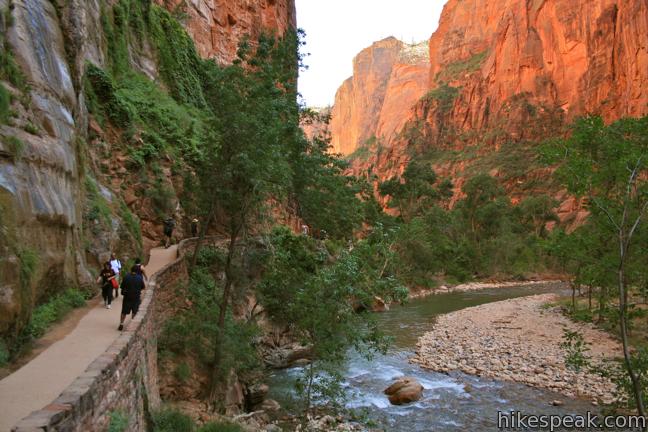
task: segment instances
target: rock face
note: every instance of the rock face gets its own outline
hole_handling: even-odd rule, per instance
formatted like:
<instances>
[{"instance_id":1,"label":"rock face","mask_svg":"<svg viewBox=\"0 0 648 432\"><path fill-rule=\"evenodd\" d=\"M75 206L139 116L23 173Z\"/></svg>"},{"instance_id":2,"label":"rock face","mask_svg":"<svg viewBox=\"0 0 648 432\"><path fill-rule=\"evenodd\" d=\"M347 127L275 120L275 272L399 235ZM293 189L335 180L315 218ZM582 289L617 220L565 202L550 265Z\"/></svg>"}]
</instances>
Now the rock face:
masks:
<instances>
[{"instance_id":1,"label":"rock face","mask_svg":"<svg viewBox=\"0 0 648 432\"><path fill-rule=\"evenodd\" d=\"M427 75L429 70L426 48L424 44L411 46L391 37L375 43L370 47L360 52L354 59L354 75L344 82L337 92L331 115L330 129L332 136L332 144L334 151L348 155L374 137L382 139L389 138L402 127L407 119L402 115L425 93L427 86Z\"/></svg>"},{"instance_id":2,"label":"rock face","mask_svg":"<svg viewBox=\"0 0 648 432\"><path fill-rule=\"evenodd\" d=\"M354 156L353 171L358 175L371 167L381 180L401 174L412 155L425 153L439 176L453 179L457 199L468 169L480 162L483 171L500 178L515 201L528 192L531 184L540 185L533 192L547 192L547 187L541 184L551 173L532 164L533 144L551 135L564 134L564 128L574 117L589 113L600 114L608 123L625 116L648 115L648 2L641 0L449 0L444 8L438 29L429 40L429 63L423 85L418 70L422 65L407 67L395 65L396 42L390 42L391 50L384 48L384 40L358 54L353 77L344 82L338 91L333 112L331 132L334 148L348 156L374 134L380 143ZM506 172L499 160L518 153L524 174ZM577 205L561 220L576 221L583 217L582 210ZM497 152L505 155L486 167L483 160ZM567 199L563 191L548 190L560 203ZM412 92L402 91L405 82Z\"/></svg>"},{"instance_id":3,"label":"rock face","mask_svg":"<svg viewBox=\"0 0 648 432\"><path fill-rule=\"evenodd\" d=\"M220 63L229 63L236 58L236 53L239 41L248 34L253 38L263 31L274 32L281 34L288 29L296 27L296 14L294 0L154 0L159 4L164 6L171 11L183 11L187 17L185 21L186 29L195 42L200 55L205 58L214 58Z\"/></svg>"},{"instance_id":4,"label":"rock face","mask_svg":"<svg viewBox=\"0 0 648 432\"><path fill-rule=\"evenodd\" d=\"M396 405L401 405L413 402L418 400L422 397L423 387L416 379L409 377L403 377L398 379L395 383L389 386L384 392L388 397L391 404Z\"/></svg>"},{"instance_id":5,"label":"rock face","mask_svg":"<svg viewBox=\"0 0 648 432\"><path fill-rule=\"evenodd\" d=\"M110 37L105 27L106 15L117 2L105 0L71 0L67 1L27 0L0 0L0 57L13 59L18 71L13 77L0 74L0 83L12 96L10 121L0 121L0 338L14 338L27 321L34 306L63 288L92 283L90 270L113 249L123 256L134 253L132 244L138 244L129 231L123 208L129 209L140 216L136 196L121 181L126 175L125 159L111 144L119 132L105 131L89 116L82 79L88 62L105 69L110 63L108 57ZM186 13L186 28L195 38L199 53L226 63L235 57L238 43L245 33L255 35L262 31L281 33L295 26L294 0L218 0L162 1L156 2L172 10ZM130 67L153 79L158 78L157 54L148 40L129 38L127 50ZM89 185L97 199L114 209L107 224L109 229L92 229L97 219L86 218L92 199L88 192ZM144 223L141 229L145 237L158 238L157 226ZM141 222L131 216L130 224Z\"/></svg>"}]
</instances>

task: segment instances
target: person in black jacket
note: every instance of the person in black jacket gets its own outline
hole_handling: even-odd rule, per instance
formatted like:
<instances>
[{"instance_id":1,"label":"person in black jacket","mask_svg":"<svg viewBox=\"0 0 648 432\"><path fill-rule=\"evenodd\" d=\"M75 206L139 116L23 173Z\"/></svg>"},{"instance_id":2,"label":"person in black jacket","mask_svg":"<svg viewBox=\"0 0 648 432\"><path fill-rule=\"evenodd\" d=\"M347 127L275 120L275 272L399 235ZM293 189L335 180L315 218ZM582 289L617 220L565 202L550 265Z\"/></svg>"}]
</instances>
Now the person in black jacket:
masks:
<instances>
[{"instance_id":1,"label":"person in black jacket","mask_svg":"<svg viewBox=\"0 0 648 432\"><path fill-rule=\"evenodd\" d=\"M104 302L105 307L110 310L113 297L112 293L113 289L113 281L116 276L113 270L109 261L107 261L104 266L97 281L102 283L102 295Z\"/></svg>"},{"instance_id":2,"label":"person in black jacket","mask_svg":"<svg viewBox=\"0 0 648 432\"><path fill-rule=\"evenodd\" d=\"M125 276L121 284L121 288L123 299L120 323L118 329L119 331L123 330L123 324L126 317L130 312L134 318L138 311L141 301L141 293L145 288L143 277L139 272L137 266L133 266L130 271L130 273Z\"/></svg>"}]
</instances>

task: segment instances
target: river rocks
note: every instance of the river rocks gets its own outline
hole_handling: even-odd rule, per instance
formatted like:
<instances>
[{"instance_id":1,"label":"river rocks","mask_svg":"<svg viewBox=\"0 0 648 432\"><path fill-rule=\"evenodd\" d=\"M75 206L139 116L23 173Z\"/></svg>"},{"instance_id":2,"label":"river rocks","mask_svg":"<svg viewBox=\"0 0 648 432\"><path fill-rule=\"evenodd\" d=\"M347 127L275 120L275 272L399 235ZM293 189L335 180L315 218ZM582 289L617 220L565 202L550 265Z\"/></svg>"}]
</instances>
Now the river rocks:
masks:
<instances>
[{"instance_id":1,"label":"river rocks","mask_svg":"<svg viewBox=\"0 0 648 432\"><path fill-rule=\"evenodd\" d=\"M271 399L265 399L261 405L261 409L266 412L276 412L280 410L281 409L281 405L275 400Z\"/></svg>"},{"instance_id":2,"label":"river rocks","mask_svg":"<svg viewBox=\"0 0 648 432\"><path fill-rule=\"evenodd\" d=\"M300 366L304 366L310 363L312 356L312 352L311 348L302 346L301 344L293 343L277 347L265 346L261 346L263 361L270 367L277 369Z\"/></svg>"},{"instance_id":3,"label":"river rocks","mask_svg":"<svg viewBox=\"0 0 648 432\"><path fill-rule=\"evenodd\" d=\"M384 392L388 397L389 401L394 405L400 405L410 403L418 400L421 398L423 390L423 386L415 379L411 377L403 377L398 379L395 383L389 386Z\"/></svg>"},{"instance_id":4,"label":"river rocks","mask_svg":"<svg viewBox=\"0 0 648 432\"><path fill-rule=\"evenodd\" d=\"M265 398L269 391L268 385L264 384L255 384L247 388L246 397L246 402L248 406L255 407L263 403Z\"/></svg>"},{"instance_id":5,"label":"river rocks","mask_svg":"<svg viewBox=\"0 0 648 432\"><path fill-rule=\"evenodd\" d=\"M554 295L548 294L504 301L473 307L439 317L434 329L419 339L416 356L411 360L423 367L441 372L461 371L470 374L517 382L558 392L570 397L583 397L608 403L613 401L614 385L607 379L584 371L576 372L568 368L564 363L565 354L560 346L564 328L580 332L591 345L589 354L595 364L599 364L621 352L618 343L607 334L590 325L573 323L561 314L558 308L548 309L542 306L555 299Z\"/></svg>"}]
</instances>

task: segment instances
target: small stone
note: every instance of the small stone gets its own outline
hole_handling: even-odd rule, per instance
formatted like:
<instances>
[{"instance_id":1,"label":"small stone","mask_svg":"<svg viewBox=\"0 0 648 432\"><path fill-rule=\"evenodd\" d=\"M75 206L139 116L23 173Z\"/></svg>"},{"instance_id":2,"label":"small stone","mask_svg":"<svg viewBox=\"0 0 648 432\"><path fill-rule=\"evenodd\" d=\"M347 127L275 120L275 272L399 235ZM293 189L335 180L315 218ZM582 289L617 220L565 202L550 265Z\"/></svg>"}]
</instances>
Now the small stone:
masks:
<instances>
[{"instance_id":1,"label":"small stone","mask_svg":"<svg viewBox=\"0 0 648 432\"><path fill-rule=\"evenodd\" d=\"M564 404L564 402L559 400L555 400L551 402L551 405L554 406L563 406Z\"/></svg>"}]
</instances>

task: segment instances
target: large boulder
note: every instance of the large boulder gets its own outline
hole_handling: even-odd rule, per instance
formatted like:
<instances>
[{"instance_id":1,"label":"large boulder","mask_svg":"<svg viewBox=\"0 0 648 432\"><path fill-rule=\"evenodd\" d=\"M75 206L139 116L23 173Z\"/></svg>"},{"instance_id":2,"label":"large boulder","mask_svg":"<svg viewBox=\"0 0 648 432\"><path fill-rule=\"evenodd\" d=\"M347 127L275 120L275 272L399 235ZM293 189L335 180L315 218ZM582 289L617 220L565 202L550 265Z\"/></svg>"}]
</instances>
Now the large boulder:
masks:
<instances>
[{"instance_id":1,"label":"large boulder","mask_svg":"<svg viewBox=\"0 0 648 432\"><path fill-rule=\"evenodd\" d=\"M417 380L411 377L404 377L397 379L398 380L383 391L388 397L391 404L396 405L400 405L410 403L418 400L422 397L423 387Z\"/></svg>"}]
</instances>

